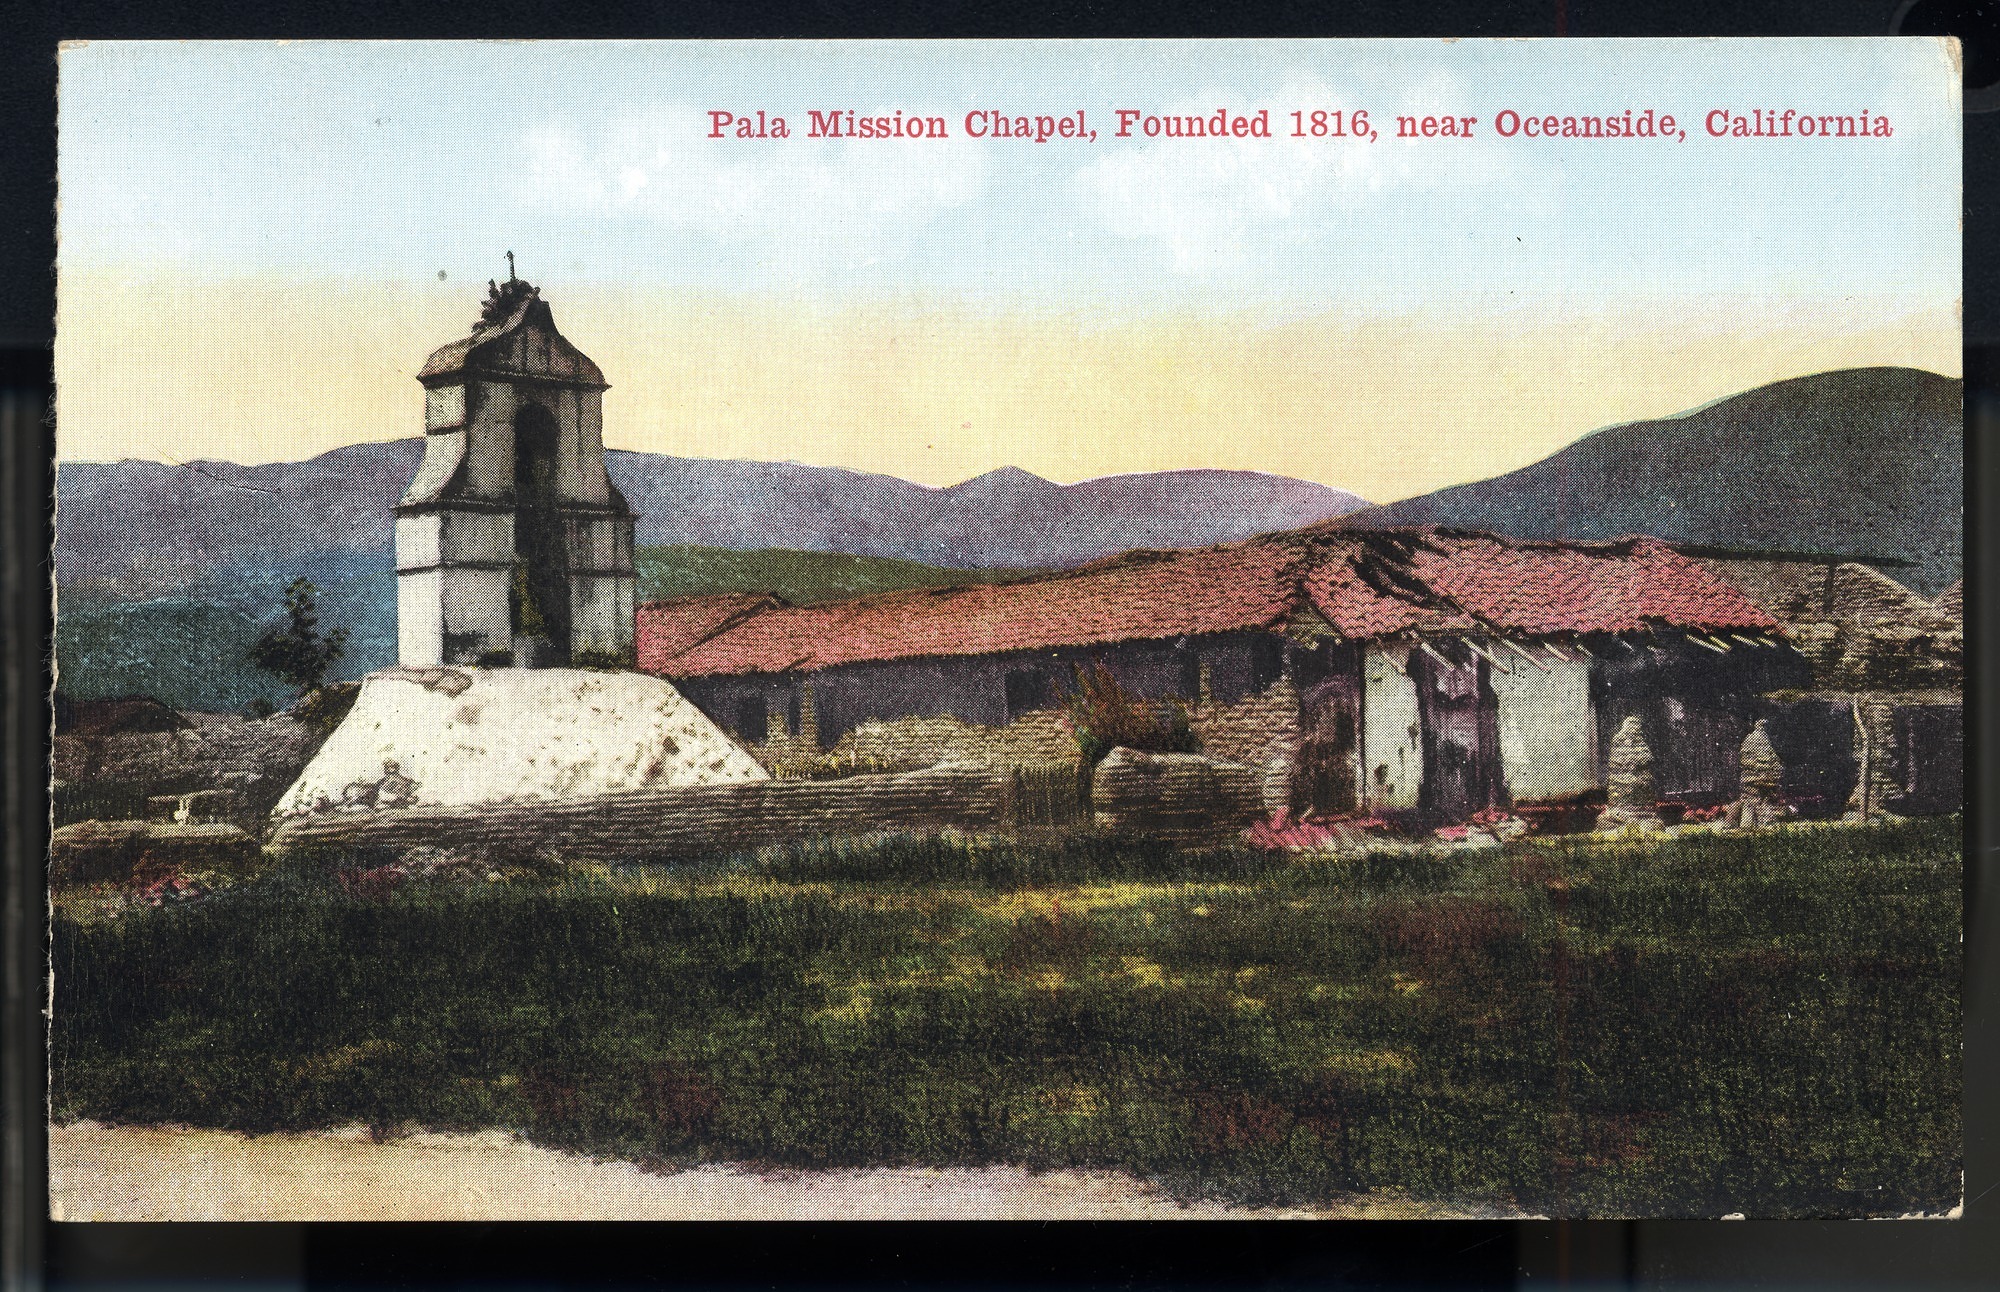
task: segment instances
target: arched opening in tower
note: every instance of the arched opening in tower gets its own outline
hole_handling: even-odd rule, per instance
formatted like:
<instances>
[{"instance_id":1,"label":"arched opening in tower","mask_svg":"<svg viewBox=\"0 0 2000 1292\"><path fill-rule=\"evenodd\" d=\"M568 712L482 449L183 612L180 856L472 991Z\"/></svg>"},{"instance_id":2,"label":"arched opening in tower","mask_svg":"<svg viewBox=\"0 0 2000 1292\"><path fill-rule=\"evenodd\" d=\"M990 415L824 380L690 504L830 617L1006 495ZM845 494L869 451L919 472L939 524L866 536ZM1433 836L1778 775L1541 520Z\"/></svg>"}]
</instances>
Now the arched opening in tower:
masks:
<instances>
[{"instance_id":1,"label":"arched opening in tower","mask_svg":"<svg viewBox=\"0 0 2000 1292\"><path fill-rule=\"evenodd\" d=\"M557 486L559 429L552 413L538 405L525 404L515 416L515 561L510 609L518 664L526 666L564 666L570 661L570 600L568 546Z\"/></svg>"}]
</instances>

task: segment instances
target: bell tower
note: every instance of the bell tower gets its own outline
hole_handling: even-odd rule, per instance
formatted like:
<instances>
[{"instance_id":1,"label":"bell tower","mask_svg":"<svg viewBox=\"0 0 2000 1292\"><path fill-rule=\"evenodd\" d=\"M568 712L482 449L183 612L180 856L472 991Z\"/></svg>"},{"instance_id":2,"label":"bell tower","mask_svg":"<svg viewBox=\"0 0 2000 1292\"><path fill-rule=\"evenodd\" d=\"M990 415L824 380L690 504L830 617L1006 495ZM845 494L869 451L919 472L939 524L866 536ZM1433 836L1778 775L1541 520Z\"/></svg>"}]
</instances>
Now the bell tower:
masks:
<instances>
[{"instance_id":1,"label":"bell tower","mask_svg":"<svg viewBox=\"0 0 2000 1292\"><path fill-rule=\"evenodd\" d=\"M426 454L396 510L399 661L408 666L464 665L539 668L587 664L632 666L634 652L634 514L605 471L600 400L607 386L598 367L560 334L538 289L512 276L504 284L489 283L489 295L471 335L434 351L417 377L426 391Z\"/></svg>"}]
</instances>

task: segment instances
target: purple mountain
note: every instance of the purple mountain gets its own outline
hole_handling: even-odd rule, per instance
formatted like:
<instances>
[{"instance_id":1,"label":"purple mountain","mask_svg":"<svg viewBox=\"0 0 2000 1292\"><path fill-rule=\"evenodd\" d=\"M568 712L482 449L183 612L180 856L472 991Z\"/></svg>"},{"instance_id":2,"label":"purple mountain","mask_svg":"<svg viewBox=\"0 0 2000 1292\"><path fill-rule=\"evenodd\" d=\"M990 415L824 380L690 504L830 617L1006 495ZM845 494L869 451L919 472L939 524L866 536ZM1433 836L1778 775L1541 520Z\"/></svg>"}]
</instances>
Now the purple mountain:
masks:
<instances>
[{"instance_id":1,"label":"purple mountain","mask_svg":"<svg viewBox=\"0 0 2000 1292\"><path fill-rule=\"evenodd\" d=\"M690 544L740 549L786 548L893 557L958 568L1072 565L1129 548L1204 545L1347 514L1368 504L1350 494L1313 483L1255 472L1195 470L1112 476L1065 487L1010 466L941 490L882 475L793 464L700 459L617 451L607 455L612 476L638 513L641 545ZM409 439L347 446L303 462L248 466L205 460L182 465L137 461L61 464L58 474L57 571L63 586L93 585L128 597L177 594L222 569L379 564L392 551L391 507L414 473L422 445Z\"/></svg>"}]
</instances>

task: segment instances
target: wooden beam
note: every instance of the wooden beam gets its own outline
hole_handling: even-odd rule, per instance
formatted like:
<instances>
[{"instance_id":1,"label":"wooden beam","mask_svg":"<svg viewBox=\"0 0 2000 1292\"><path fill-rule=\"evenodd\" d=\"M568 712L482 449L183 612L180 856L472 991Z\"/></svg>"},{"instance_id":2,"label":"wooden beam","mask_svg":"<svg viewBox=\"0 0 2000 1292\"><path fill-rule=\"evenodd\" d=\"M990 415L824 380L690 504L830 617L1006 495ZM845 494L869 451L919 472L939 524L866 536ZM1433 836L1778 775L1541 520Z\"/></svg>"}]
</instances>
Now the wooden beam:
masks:
<instances>
[{"instance_id":1,"label":"wooden beam","mask_svg":"<svg viewBox=\"0 0 2000 1292\"><path fill-rule=\"evenodd\" d=\"M1545 640L1539 643L1543 648L1559 660L1567 664L1574 664L1579 662L1566 654L1552 642Z\"/></svg>"},{"instance_id":2,"label":"wooden beam","mask_svg":"<svg viewBox=\"0 0 2000 1292\"><path fill-rule=\"evenodd\" d=\"M1771 645L1767 642L1762 642L1747 636L1736 633L1732 633L1728 635L1734 640L1744 645L1748 646Z\"/></svg>"},{"instance_id":3,"label":"wooden beam","mask_svg":"<svg viewBox=\"0 0 2000 1292\"><path fill-rule=\"evenodd\" d=\"M1494 655L1481 647L1470 638L1462 636L1458 639L1465 644L1471 651L1488 662L1490 666L1503 674L1511 673Z\"/></svg>"},{"instance_id":4,"label":"wooden beam","mask_svg":"<svg viewBox=\"0 0 2000 1292\"><path fill-rule=\"evenodd\" d=\"M1419 648L1432 657L1445 667L1454 669L1460 667L1435 649L1427 642L1419 640L1417 644Z\"/></svg>"},{"instance_id":5,"label":"wooden beam","mask_svg":"<svg viewBox=\"0 0 2000 1292\"><path fill-rule=\"evenodd\" d=\"M1550 671L1549 666L1525 649L1509 640L1502 638L1500 642L1517 655L1545 673Z\"/></svg>"},{"instance_id":6,"label":"wooden beam","mask_svg":"<svg viewBox=\"0 0 2000 1292\"><path fill-rule=\"evenodd\" d=\"M1696 634L1689 633L1685 636L1688 641L1717 653L1727 653L1727 646L1717 645Z\"/></svg>"}]
</instances>

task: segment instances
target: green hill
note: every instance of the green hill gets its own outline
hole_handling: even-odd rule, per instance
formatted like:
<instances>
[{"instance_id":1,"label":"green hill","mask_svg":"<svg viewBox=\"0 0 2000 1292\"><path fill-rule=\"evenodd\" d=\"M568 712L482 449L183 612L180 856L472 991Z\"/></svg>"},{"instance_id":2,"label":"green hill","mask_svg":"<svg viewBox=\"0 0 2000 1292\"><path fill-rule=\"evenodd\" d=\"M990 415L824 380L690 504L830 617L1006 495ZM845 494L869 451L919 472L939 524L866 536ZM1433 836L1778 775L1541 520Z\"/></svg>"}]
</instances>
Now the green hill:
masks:
<instances>
[{"instance_id":1,"label":"green hill","mask_svg":"<svg viewBox=\"0 0 2000 1292\"><path fill-rule=\"evenodd\" d=\"M772 592L798 605L852 598L878 592L1000 581L1032 572L1013 569L957 570L900 559L781 549L745 551L689 545L643 547L636 551L640 601L747 591Z\"/></svg>"}]
</instances>

